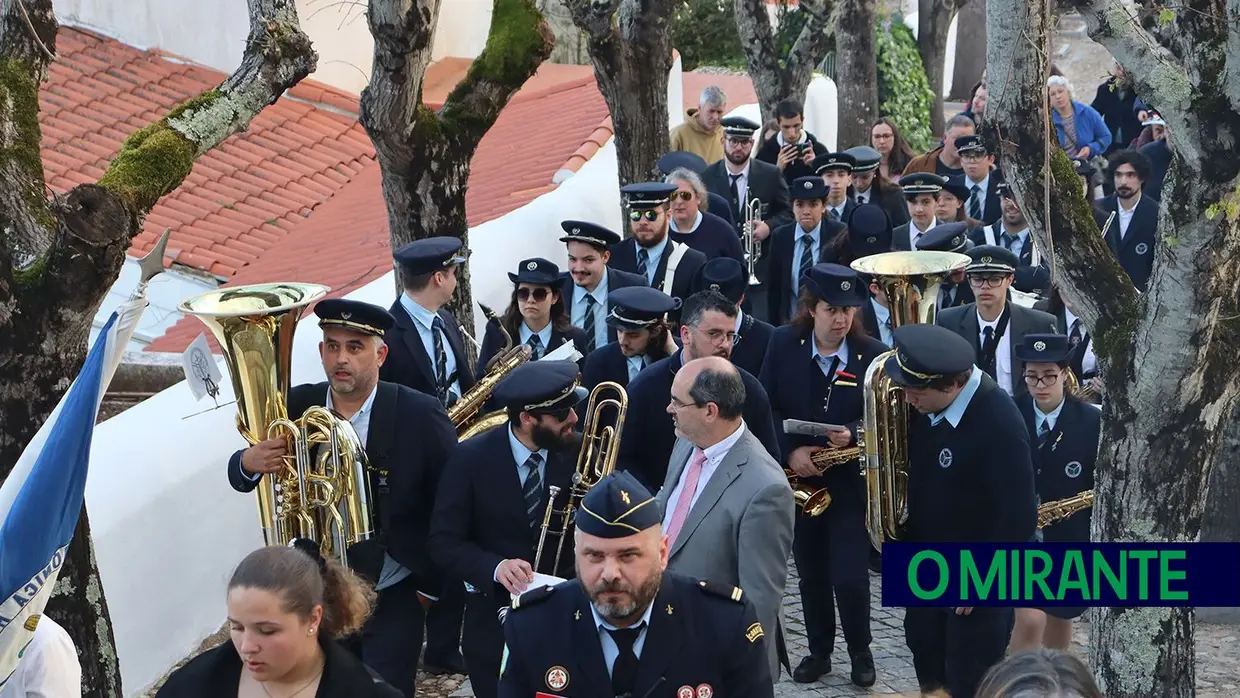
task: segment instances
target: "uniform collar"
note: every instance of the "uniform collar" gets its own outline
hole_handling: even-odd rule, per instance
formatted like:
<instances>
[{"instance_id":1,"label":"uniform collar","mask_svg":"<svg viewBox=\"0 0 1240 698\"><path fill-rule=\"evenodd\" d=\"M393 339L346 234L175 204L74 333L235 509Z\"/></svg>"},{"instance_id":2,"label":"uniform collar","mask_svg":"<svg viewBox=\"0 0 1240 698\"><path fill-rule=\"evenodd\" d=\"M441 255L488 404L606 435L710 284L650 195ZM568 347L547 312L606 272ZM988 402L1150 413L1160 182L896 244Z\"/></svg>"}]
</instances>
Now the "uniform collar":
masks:
<instances>
[{"instance_id":1,"label":"uniform collar","mask_svg":"<svg viewBox=\"0 0 1240 698\"><path fill-rule=\"evenodd\" d=\"M1061 413L1063 408L1067 401L1066 394L1058 406L1049 413L1043 413L1037 405L1036 401L1033 402L1033 407L1035 418L1035 426L1039 427L1043 421L1047 421L1050 428L1054 428Z\"/></svg>"},{"instance_id":2,"label":"uniform collar","mask_svg":"<svg viewBox=\"0 0 1240 698\"><path fill-rule=\"evenodd\" d=\"M944 420L948 421L954 429L958 427L965 411L980 386L983 374L980 368L974 365L970 377L961 391L943 412L929 414L932 427Z\"/></svg>"},{"instance_id":3,"label":"uniform collar","mask_svg":"<svg viewBox=\"0 0 1240 698\"><path fill-rule=\"evenodd\" d=\"M611 631L619 630L621 629L605 621L596 610L593 603L588 603L590 608L596 628ZM644 612L639 622L632 625L626 629L635 629L643 626L649 627L652 611L655 604L653 599Z\"/></svg>"},{"instance_id":4,"label":"uniform collar","mask_svg":"<svg viewBox=\"0 0 1240 698\"><path fill-rule=\"evenodd\" d=\"M414 321L421 325L424 329L429 330L433 327L434 318L437 317L437 313L431 311L422 306L411 298L406 294L402 293L400 297L400 303Z\"/></svg>"},{"instance_id":5,"label":"uniform collar","mask_svg":"<svg viewBox=\"0 0 1240 698\"><path fill-rule=\"evenodd\" d=\"M511 426L509 426L508 433L508 438L512 454L517 465L523 466L533 452L528 448L517 438L512 430ZM541 455L543 463L547 462L548 451L545 449L541 449L537 452Z\"/></svg>"},{"instance_id":6,"label":"uniform collar","mask_svg":"<svg viewBox=\"0 0 1240 698\"><path fill-rule=\"evenodd\" d=\"M350 419L350 421L362 415L368 415L371 410L377 394L377 383L362 405ZM324 406L328 409L334 409L333 393L329 385Z\"/></svg>"},{"instance_id":7,"label":"uniform collar","mask_svg":"<svg viewBox=\"0 0 1240 698\"><path fill-rule=\"evenodd\" d=\"M820 357L825 360L829 361L831 357L837 357L839 360L839 369L847 365L849 355L848 348L847 337L844 338L836 351L829 354L823 354L819 348L815 340L811 331L810 335L811 357L816 360Z\"/></svg>"}]
</instances>

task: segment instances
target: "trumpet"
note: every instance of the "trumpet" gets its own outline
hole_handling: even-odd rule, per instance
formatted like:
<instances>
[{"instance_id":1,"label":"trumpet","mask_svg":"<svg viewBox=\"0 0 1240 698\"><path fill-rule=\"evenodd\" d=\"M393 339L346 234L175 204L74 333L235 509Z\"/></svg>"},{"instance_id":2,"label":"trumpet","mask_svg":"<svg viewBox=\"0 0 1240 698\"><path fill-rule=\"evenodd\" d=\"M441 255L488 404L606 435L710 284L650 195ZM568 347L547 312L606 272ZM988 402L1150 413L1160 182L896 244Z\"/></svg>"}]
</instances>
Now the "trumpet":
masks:
<instances>
[{"instance_id":1,"label":"trumpet","mask_svg":"<svg viewBox=\"0 0 1240 698\"><path fill-rule=\"evenodd\" d=\"M815 517L824 513L831 503L830 493L825 487L816 489L791 469L785 468L784 471L792 487L796 504L806 516ZM860 464L863 460L864 454L861 445L842 448L827 448L817 451L811 455L810 460L819 474L835 466L852 462Z\"/></svg>"},{"instance_id":2,"label":"trumpet","mask_svg":"<svg viewBox=\"0 0 1240 698\"><path fill-rule=\"evenodd\" d=\"M745 250L745 256L749 277L748 282L750 286L759 285L760 281L756 275L756 265L762 255L760 243L755 237L754 230L756 223L760 221L763 207L759 199L753 198L746 205L743 212L742 229L742 234Z\"/></svg>"}]
</instances>

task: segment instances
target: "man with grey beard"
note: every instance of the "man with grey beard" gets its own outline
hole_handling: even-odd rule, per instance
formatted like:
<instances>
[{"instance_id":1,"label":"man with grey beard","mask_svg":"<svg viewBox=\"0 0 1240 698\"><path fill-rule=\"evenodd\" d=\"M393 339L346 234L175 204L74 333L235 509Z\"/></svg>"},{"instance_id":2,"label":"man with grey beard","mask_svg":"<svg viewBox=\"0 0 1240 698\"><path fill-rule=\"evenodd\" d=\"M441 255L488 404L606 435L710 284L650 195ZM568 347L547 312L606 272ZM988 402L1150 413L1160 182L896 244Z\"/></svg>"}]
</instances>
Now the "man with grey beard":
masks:
<instances>
[{"instance_id":1,"label":"man with grey beard","mask_svg":"<svg viewBox=\"0 0 1240 698\"><path fill-rule=\"evenodd\" d=\"M692 579L666 571L669 550L656 500L631 474L616 471L602 479L584 497L576 515L575 548L576 580L530 589L514 601L505 621L505 645L499 681L499 698L571 697L678 698L682 696L773 698L773 684L768 666L764 630L751 603L740 588Z\"/></svg>"}]
</instances>

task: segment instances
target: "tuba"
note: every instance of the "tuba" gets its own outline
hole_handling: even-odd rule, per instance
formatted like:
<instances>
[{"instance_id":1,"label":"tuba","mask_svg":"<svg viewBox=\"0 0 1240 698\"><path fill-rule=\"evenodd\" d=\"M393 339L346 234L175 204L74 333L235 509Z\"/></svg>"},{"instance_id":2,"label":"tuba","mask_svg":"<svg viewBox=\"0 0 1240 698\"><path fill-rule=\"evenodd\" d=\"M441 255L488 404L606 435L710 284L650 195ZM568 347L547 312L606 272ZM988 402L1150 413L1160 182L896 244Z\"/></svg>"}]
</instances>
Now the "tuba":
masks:
<instances>
[{"instance_id":1,"label":"tuba","mask_svg":"<svg viewBox=\"0 0 1240 698\"><path fill-rule=\"evenodd\" d=\"M555 510L555 500L561 489L555 486L550 486L533 567L537 573L549 534L557 539L552 575L558 570L565 542L576 511L591 488L613 471L618 455L618 447L627 411L628 400L626 390L616 382L600 382L591 392L587 401L580 451L564 509ZM610 421L603 418L604 413L614 413ZM558 516L558 525L552 523Z\"/></svg>"},{"instance_id":2,"label":"tuba","mask_svg":"<svg viewBox=\"0 0 1240 698\"><path fill-rule=\"evenodd\" d=\"M866 523L872 545L879 550L884 539L899 540L904 537L904 525L907 518L908 436L909 414L902 390L885 374L884 363L895 352L889 351L874 359L866 373L864 384L864 412L862 428L857 431L867 492L867 510ZM933 324L936 318L939 289L943 280L969 263L970 258L957 252L899 251L866 256L853 262L852 268L867 276L886 293L893 330L907 324Z\"/></svg>"},{"instance_id":3,"label":"tuba","mask_svg":"<svg viewBox=\"0 0 1240 698\"><path fill-rule=\"evenodd\" d=\"M479 306L489 322L494 322L505 338L505 347L488 362L485 375L457 401L447 408L447 414L458 431L458 443L507 422L507 413L502 409L478 416L498 384L510 373L530 358L530 350L525 344L513 347L513 338L490 308L479 302Z\"/></svg>"},{"instance_id":4,"label":"tuba","mask_svg":"<svg viewBox=\"0 0 1240 698\"><path fill-rule=\"evenodd\" d=\"M758 285L762 282L756 277L756 265L762 255L760 241L756 240L754 233L755 224L760 221L762 205L759 199L753 198L746 205L743 211L743 218L741 228L741 234L745 250L744 254L749 275L748 284L752 286Z\"/></svg>"},{"instance_id":5,"label":"tuba","mask_svg":"<svg viewBox=\"0 0 1240 698\"><path fill-rule=\"evenodd\" d=\"M269 283L219 289L184 300L178 310L198 318L210 331L223 350L238 406L237 428L250 445L282 435L290 441L290 450L280 471L263 477L256 488L261 524L266 545L287 545L293 538L304 537L319 541L322 554L347 565L347 547L373 537L372 503L365 450L351 423L325 407L311 407L295 420L286 413L295 327L306 307L325 296L330 289L322 285L297 283Z\"/></svg>"}]
</instances>

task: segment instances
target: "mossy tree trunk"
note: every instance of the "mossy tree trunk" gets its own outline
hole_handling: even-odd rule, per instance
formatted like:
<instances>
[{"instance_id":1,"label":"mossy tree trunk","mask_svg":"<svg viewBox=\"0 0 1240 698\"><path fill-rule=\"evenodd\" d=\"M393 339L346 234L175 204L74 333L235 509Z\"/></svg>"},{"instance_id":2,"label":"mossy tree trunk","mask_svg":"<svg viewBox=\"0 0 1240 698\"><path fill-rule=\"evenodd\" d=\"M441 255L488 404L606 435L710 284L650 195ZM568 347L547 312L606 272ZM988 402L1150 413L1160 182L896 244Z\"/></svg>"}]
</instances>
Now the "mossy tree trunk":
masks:
<instances>
[{"instance_id":1,"label":"mossy tree trunk","mask_svg":"<svg viewBox=\"0 0 1240 698\"><path fill-rule=\"evenodd\" d=\"M554 35L532 0L495 0L488 40L482 53L472 62L464 79L451 92L438 113L422 104L423 79L428 68L441 4L439 0L369 0L368 21L375 45L371 81L361 94L361 121L375 146L380 167L393 250L416 239L445 235L459 237L468 245L466 195L471 161L479 143L510 99L548 57L554 45ZM449 308L466 329L474 327L468 263L459 270L458 290Z\"/></svg>"},{"instance_id":2,"label":"mossy tree trunk","mask_svg":"<svg viewBox=\"0 0 1240 698\"><path fill-rule=\"evenodd\" d=\"M878 0L839 0L836 39L836 82L839 98L837 143L840 150L861 145L869 145L871 128L878 115L877 69L875 39Z\"/></svg>"},{"instance_id":3,"label":"mossy tree trunk","mask_svg":"<svg viewBox=\"0 0 1240 698\"><path fill-rule=\"evenodd\" d=\"M1212 14L1182 9L1156 36L1144 29L1121 2L1077 0L1070 3L1086 19L1090 35L1116 57L1167 121L1175 151L1163 189L1152 279L1145 294L1139 294L1108 250L1083 195L1081 180L1062 151L1048 142L1051 131L1046 96L1051 16L1047 0L988 0L988 121L1013 187L1041 249L1053 249L1055 280L1093 335L1106 389L1102 441L1097 462L1093 536L1100 541L1195 541L1199 536L1210 474L1226 457L1230 421L1240 396L1240 363L1234 360L1240 336L1240 203L1236 179L1240 171L1240 91L1232 92L1226 78L1240 67L1240 31ZM1102 608L1091 628L1092 665L1108 697L1194 696L1193 610L1189 608Z\"/></svg>"},{"instance_id":4,"label":"mossy tree trunk","mask_svg":"<svg viewBox=\"0 0 1240 698\"><path fill-rule=\"evenodd\" d=\"M734 0L738 31L746 57L749 74L753 82L764 121L773 118L775 106L783 99L792 98L803 101L814 70L824 59L832 46L831 16L836 3L832 0L801 0L796 11L807 13L808 18L787 56L780 55L768 12L768 0ZM873 9L870 13L869 44L873 46ZM875 0L859 0L873 5ZM875 69L871 58L871 73Z\"/></svg>"},{"instance_id":5,"label":"mossy tree trunk","mask_svg":"<svg viewBox=\"0 0 1240 698\"><path fill-rule=\"evenodd\" d=\"M943 136L945 120L944 115L943 89L945 77L945 62L950 25L958 9L964 6L968 0L918 0L918 46L934 100L931 116L931 130L934 136L939 137Z\"/></svg>"},{"instance_id":6,"label":"mossy tree trunk","mask_svg":"<svg viewBox=\"0 0 1240 698\"><path fill-rule=\"evenodd\" d=\"M190 172L195 159L245 127L256 113L313 70L317 61L308 38L301 32L293 0L249 0L250 32L241 66L215 89L179 107L162 120L131 135L97 184L84 184L47 200L41 158L38 95L56 44L57 25L50 0L5 3L0 18L0 212L0 420L0 477L5 477L80 370L95 312L119 275L131 239L141 231L145 215L163 195L176 189ZM64 626L74 640L83 669L84 696L123 696L111 624L90 542L88 521L84 510L46 613Z\"/></svg>"},{"instance_id":7,"label":"mossy tree trunk","mask_svg":"<svg viewBox=\"0 0 1240 698\"><path fill-rule=\"evenodd\" d=\"M674 0L564 0L574 22L587 36L587 48L599 88L609 109L614 129L620 185L659 179L657 159L670 148L667 92L669 73L673 62L670 23Z\"/></svg>"}]
</instances>

